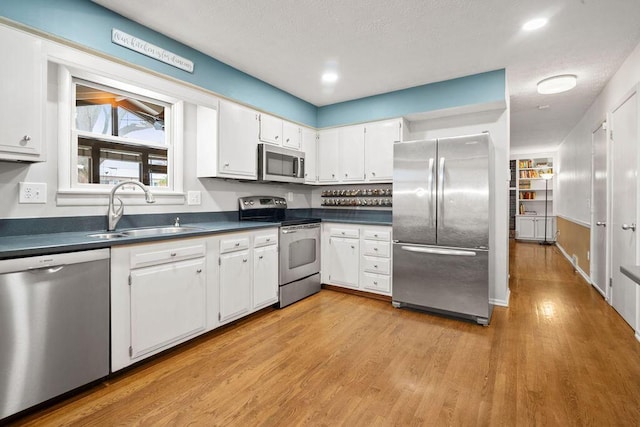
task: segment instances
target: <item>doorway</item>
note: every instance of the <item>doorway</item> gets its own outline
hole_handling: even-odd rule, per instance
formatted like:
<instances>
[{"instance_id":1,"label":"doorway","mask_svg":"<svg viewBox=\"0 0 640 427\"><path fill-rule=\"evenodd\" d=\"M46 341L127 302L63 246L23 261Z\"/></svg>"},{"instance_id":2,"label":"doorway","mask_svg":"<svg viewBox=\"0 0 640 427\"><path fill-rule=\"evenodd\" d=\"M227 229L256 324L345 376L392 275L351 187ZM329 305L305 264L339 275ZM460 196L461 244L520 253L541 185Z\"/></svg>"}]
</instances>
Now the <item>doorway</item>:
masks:
<instances>
[{"instance_id":1,"label":"doorway","mask_svg":"<svg viewBox=\"0 0 640 427\"><path fill-rule=\"evenodd\" d=\"M630 325L635 329L636 317L636 284L620 272L620 265L636 265L636 233L640 232L636 230L637 220L637 168L638 118L637 93L635 89L611 114L611 133L610 138L612 143L611 194L612 198L611 229L611 301L612 305L624 319Z\"/></svg>"},{"instance_id":2,"label":"doorway","mask_svg":"<svg viewBox=\"0 0 640 427\"><path fill-rule=\"evenodd\" d=\"M608 300L609 296L607 293L607 231L606 227L607 215L607 125L604 121L592 134L592 215L591 222L592 226L591 241L591 257L590 274L593 286Z\"/></svg>"}]
</instances>

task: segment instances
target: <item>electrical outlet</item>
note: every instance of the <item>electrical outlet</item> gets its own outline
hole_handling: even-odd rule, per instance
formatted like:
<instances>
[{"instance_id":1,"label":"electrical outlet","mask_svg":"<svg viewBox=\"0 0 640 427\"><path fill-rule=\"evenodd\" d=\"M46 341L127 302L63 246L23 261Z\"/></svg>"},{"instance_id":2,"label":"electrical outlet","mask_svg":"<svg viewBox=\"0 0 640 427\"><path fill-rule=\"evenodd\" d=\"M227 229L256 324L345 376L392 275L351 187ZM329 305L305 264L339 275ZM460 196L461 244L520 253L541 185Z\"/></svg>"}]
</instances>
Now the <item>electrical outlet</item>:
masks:
<instances>
[{"instance_id":1,"label":"electrical outlet","mask_svg":"<svg viewBox=\"0 0 640 427\"><path fill-rule=\"evenodd\" d=\"M37 183L19 182L19 203L26 204L45 204L47 201L47 183Z\"/></svg>"},{"instance_id":2,"label":"electrical outlet","mask_svg":"<svg viewBox=\"0 0 640 427\"><path fill-rule=\"evenodd\" d=\"M201 205L201 192L199 191L188 191L187 197L187 201L188 205Z\"/></svg>"}]
</instances>

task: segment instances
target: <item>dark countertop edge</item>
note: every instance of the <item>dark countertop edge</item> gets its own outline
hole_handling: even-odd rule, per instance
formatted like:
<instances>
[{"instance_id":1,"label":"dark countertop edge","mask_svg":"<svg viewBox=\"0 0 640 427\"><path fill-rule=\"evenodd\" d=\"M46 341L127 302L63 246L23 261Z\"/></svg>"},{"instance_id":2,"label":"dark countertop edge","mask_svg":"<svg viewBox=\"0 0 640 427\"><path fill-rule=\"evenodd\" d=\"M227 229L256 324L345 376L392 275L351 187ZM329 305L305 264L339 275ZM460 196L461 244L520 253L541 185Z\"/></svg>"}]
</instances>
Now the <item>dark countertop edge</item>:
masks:
<instances>
[{"instance_id":1,"label":"dark countertop edge","mask_svg":"<svg viewBox=\"0 0 640 427\"><path fill-rule=\"evenodd\" d=\"M198 223L184 224L182 225L196 227L203 229L179 233L150 236L124 237L115 239L103 239L87 237L89 234L105 232L101 230L74 232L69 232L33 235L11 236L0 238L0 260L29 256L47 255L58 253L108 248L115 246L196 237L200 237L231 232L237 232L268 228L279 227L281 223L243 222L236 222ZM6 241L15 241L19 239L26 239L34 242L20 246L16 243L13 248L4 248Z\"/></svg>"},{"instance_id":2,"label":"dark countertop edge","mask_svg":"<svg viewBox=\"0 0 640 427\"><path fill-rule=\"evenodd\" d=\"M361 219L322 219L322 222L329 223L337 223L358 224L367 225L388 226L392 226L392 222L380 221L376 221Z\"/></svg>"},{"instance_id":3,"label":"dark countertop edge","mask_svg":"<svg viewBox=\"0 0 640 427\"><path fill-rule=\"evenodd\" d=\"M620 266L620 271L636 283L640 285L640 266L636 265L628 265L626 266Z\"/></svg>"}]
</instances>

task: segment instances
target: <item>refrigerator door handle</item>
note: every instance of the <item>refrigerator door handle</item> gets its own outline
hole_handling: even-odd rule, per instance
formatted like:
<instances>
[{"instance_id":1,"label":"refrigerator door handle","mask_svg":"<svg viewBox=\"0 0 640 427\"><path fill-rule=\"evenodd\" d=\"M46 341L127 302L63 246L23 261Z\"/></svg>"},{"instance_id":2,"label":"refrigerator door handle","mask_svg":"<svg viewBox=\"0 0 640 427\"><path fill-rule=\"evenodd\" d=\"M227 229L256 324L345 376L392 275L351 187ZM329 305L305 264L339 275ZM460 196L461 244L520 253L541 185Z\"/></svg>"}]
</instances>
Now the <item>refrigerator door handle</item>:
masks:
<instances>
[{"instance_id":1,"label":"refrigerator door handle","mask_svg":"<svg viewBox=\"0 0 640 427\"><path fill-rule=\"evenodd\" d=\"M405 251L412 252L428 254L444 255L455 256L477 256L476 252L472 251L458 250L453 249L435 248L429 248L410 246L401 246L401 249Z\"/></svg>"},{"instance_id":2,"label":"refrigerator door handle","mask_svg":"<svg viewBox=\"0 0 640 427\"><path fill-rule=\"evenodd\" d=\"M429 209L428 207L429 215L429 225L432 226L434 225L434 195L435 171L434 167L435 159L430 157L429 161L428 188L428 197Z\"/></svg>"},{"instance_id":3,"label":"refrigerator door handle","mask_svg":"<svg viewBox=\"0 0 640 427\"><path fill-rule=\"evenodd\" d=\"M444 189L445 167L445 157L441 157L439 162L438 185L439 186L438 191L438 195L440 199L438 202L438 208L439 212L438 217L438 226L444 227Z\"/></svg>"}]
</instances>

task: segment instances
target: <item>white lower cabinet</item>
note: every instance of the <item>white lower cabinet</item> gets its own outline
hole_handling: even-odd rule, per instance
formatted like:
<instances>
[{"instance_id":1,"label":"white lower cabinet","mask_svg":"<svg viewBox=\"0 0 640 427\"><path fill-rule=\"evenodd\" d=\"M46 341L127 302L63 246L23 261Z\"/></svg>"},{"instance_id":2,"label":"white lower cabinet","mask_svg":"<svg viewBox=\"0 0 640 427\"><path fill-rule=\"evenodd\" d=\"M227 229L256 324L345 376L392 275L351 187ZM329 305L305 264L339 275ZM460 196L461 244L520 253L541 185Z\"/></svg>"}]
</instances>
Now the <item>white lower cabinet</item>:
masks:
<instances>
[{"instance_id":1,"label":"white lower cabinet","mask_svg":"<svg viewBox=\"0 0 640 427\"><path fill-rule=\"evenodd\" d=\"M254 281L253 286L253 299L252 309L259 309L278 302L278 265L278 247L275 243L271 245L254 249L254 255L253 259L254 263L253 272Z\"/></svg>"},{"instance_id":2,"label":"white lower cabinet","mask_svg":"<svg viewBox=\"0 0 640 427\"><path fill-rule=\"evenodd\" d=\"M118 370L205 332L207 328L207 257L206 239L193 238L152 243L117 246L111 249L111 329L112 371Z\"/></svg>"},{"instance_id":3,"label":"white lower cabinet","mask_svg":"<svg viewBox=\"0 0 640 427\"><path fill-rule=\"evenodd\" d=\"M114 246L111 250L111 370L114 372L222 325L278 302L278 227L254 231L233 232L203 237L173 239L159 242Z\"/></svg>"},{"instance_id":4,"label":"white lower cabinet","mask_svg":"<svg viewBox=\"0 0 640 427\"><path fill-rule=\"evenodd\" d=\"M539 240L541 241L545 239L545 218L536 216L516 216L516 239L525 240ZM548 216L546 220L546 241L555 241L555 217Z\"/></svg>"},{"instance_id":5,"label":"white lower cabinet","mask_svg":"<svg viewBox=\"0 0 640 427\"><path fill-rule=\"evenodd\" d=\"M205 259L201 257L193 260L175 262L133 270L131 274L131 357L136 358L165 346L182 338L191 336L205 329L206 324Z\"/></svg>"},{"instance_id":6,"label":"white lower cabinet","mask_svg":"<svg viewBox=\"0 0 640 427\"><path fill-rule=\"evenodd\" d=\"M244 250L220 255L220 296L219 321L223 323L241 316L248 313L251 308L251 289L252 281L251 254L249 250Z\"/></svg>"},{"instance_id":7,"label":"white lower cabinet","mask_svg":"<svg viewBox=\"0 0 640 427\"><path fill-rule=\"evenodd\" d=\"M323 227L322 283L340 286L385 295L391 295L391 227L384 226L326 223Z\"/></svg>"}]
</instances>

